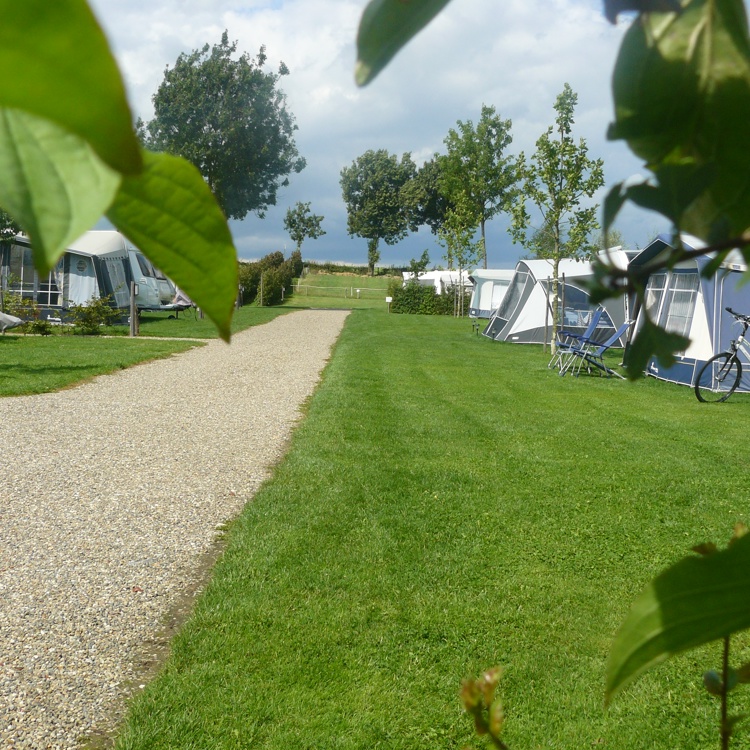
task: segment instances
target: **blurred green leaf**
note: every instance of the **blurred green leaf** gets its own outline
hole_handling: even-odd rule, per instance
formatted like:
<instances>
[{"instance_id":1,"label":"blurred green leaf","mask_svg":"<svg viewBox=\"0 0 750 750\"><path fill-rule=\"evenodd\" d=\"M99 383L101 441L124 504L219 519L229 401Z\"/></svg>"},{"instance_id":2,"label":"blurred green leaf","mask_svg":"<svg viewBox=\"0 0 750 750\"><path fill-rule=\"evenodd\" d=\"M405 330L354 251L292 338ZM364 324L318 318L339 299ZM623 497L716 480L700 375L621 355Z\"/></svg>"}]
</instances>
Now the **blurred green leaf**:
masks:
<instances>
[{"instance_id":1,"label":"blurred green leaf","mask_svg":"<svg viewBox=\"0 0 750 750\"><path fill-rule=\"evenodd\" d=\"M124 234L201 307L216 325L222 338L229 341L231 318L238 290L238 272L236 252L226 220L207 185L196 168L184 159L168 155L143 152L144 170L141 175L124 178L119 192L107 215L114 225Z\"/></svg>"},{"instance_id":2,"label":"blurred green leaf","mask_svg":"<svg viewBox=\"0 0 750 750\"><path fill-rule=\"evenodd\" d=\"M67 246L95 224L113 200L122 178L101 161L86 142L48 121L18 110L0 109L0 182L0 204L21 225L31 238L35 264L42 274L50 270Z\"/></svg>"},{"instance_id":3,"label":"blurred green leaf","mask_svg":"<svg viewBox=\"0 0 750 750\"><path fill-rule=\"evenodd\" d=\"M362 15L357 38L358 55L355 70L355 79L358 85L362 86L372 81L402 47L423 28L448 4L449 0L371 0Z\"/></svg>"},{"instance_id":4,"label":"blurred green leaf","mask_svg":"<svg viewBox=\"0 0 750 750\"><path fill-rule=\"evenodd\" d=\"M104 162L120 172L135 173L141 169L140 153L122 79L104 34L85 0L0 0L0 71L0 107L20 109L54 122L88 142Z\"/></svg>"},{"instance_id":5,"label":"blurred green leaf","mask_svg":"<svg viewBox=\"0 0 750 750\"><path fill-rule=\"evenodd\" d=\"M606 695L609 700L615 692L644 671L673 655L750 627L750 536L744 536L726 549L708 556L685 558L656 577L638 598L616 636L609 658L606 680Z\"/></svg>"},{"instance_id":6,"label":"blurred green leaf","mask_svg":"<svg viewBox=\"0 0 750 750\"><path fill-rule=\"evenodd\" d=\"M609 232L619 212L627 199L626 189L623 182L614 185L608 192L605 198L603 206L603 230L606 235Z\"/></svg>"},{"instance_id":7,"label":"blurred green leaf","mask_svg":"<svg viewBox=\"0 0 750 750\"><path fill-rule=\"evenodd\" d=\"M723 683L718 673L714 670L710 670L704 673L703 678L704 685L709 694L716 696L720 696L723 691Z\"/></svg>"},{"instance_id":8,"label":"blurred green leaf","mask_svg":"<svg viewBox=\"0 0 750 750\"><path fill-rule=\"evenodd\" d=\"M643 158L649 168L658 173L665 163L677 164L687 160L699 167L712 167L715 179L684 207L677 223L680 228L706 240L720 222L735 235L750 227L750 152L747 148L746 124L750 119L750 48L745 7L742 0L688 0L681 14L663 13L643 14L634 21L623 40L613 77L616 120L610 128L609 138L625 139L636 154ZM673 213L675 207L668 202L659 209Z\"/></svg>"},{"instance_id":9,"label":"blurred green leaf","mask_svg":"<svg viewBox=\"0 0 750 750\"><path fill-rule=\"evenodd\" d=\"M625 366L628 378L632 380L639 379L643 373L651 356L655 355L662 367L669 367L675 363L675 353L686 349L689 344L689 339L683 336L665 331L651 322L648 316L644 316L644 321L628 352Z\"/></svg>"}]
</instances>

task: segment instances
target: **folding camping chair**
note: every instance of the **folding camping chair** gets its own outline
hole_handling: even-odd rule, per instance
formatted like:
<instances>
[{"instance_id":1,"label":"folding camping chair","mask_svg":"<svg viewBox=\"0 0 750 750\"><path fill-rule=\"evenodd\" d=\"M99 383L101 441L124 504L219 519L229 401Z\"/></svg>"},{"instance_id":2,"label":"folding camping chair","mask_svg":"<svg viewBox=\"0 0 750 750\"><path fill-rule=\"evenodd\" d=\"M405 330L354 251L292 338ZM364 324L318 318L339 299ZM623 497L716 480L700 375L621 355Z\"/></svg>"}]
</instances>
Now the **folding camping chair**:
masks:
<instances>
[{"instance_id":1,"label":"folding camping chair","mask_svg":"<svg viewBox=\"0 0 750 750\"><path fill-rule=\"evenodd\" d=\"M563 375L565 367L572 355L572 350L581 348L589 344L592 340L596 333L597 328L604 311L603 307L597 307L591 314L588 325L583 333L581 334L566 330L558 331L555 347L555 353L552 357L548 365L550 369L554 367L559 368Z\"/></svg>"},{"instance_id":2,"label":"folding camping chair","mask_svg":"<svg viewBox=\"0 0 750 750\"><path fill-rule=\"evenodd\" d=\"M580 349L571 350L571 357L565 369L560 372L563 376L568 369L577 377L580 373L584 365L590 375L592 368L598 369L600 375L604 374L608 376L613 375L621 379L626 379L621 375L604 364L603 357L607 351L619 342L620 338L626 334L633 321L626 321L604 342L597 346L589 344Z\"/></svg>"}]
</instances>

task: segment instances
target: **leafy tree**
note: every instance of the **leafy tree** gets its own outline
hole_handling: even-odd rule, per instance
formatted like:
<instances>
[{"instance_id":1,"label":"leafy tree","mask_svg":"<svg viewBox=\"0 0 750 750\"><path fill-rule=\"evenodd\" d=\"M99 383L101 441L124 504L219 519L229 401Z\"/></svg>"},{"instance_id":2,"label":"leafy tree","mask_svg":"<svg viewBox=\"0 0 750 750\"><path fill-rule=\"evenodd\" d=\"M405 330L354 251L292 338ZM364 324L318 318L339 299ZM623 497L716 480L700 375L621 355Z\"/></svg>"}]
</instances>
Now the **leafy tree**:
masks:
<instances>
[{"instance_id":1,"label":"leafy tree","mask_svg":"<svg viewBox=\"0 0 750 750\"><path fill-rule=\"evenodd\" d=\"M9 214L0 209L0 243L12 239L12 237L22 231L21 228L13 219Z\"/></svg>"},{"instance_id":2,"label":"leafy tree","mask_svg":"<svg viewBox=\"0 0 750 750\"><path fill-rule=\"evenodd\" d=\"M444 141L448 152L441 162L442 172L439 181L440 190L453 205L462 200L461 214L471 213L474 218L474 224L479 226L484 250L483 261L487 268L485 223L501 211L508 210L513 202L517 178L514 157L503 154L512 141L510 119L504 120L497 114L494 107L483 105L479 123L457 121L457 129L450 129Z\"/></svg>"},{"instance_id":3,"label":"leafy tree","mask_svg":"<svg viewBox=\"0 0 750 750\"><path fill-rule=\"evenodd\" d=\"M288 231L293 242L295 242L297 251L300 250L302 242L307 238L314 239L318 238L326 233L321 226L324 217L310 213L310 203L297 202L294 207L288 209L284 219L284 227Z\"/></svg>"},{"instance_id":4,"label":"leafy tree","mask_svg":"<svg viewBox=\"0 0 750 750\"><path fill-rule=\"evenodd\" d=\"M402 199L410 213L412 225L417 226L427 225L435 235L445 221L446 215L453 204L440 187L445 157L436 155L419 169L414 177L402 188Z\"/></svg>"},{"instance_id":5,"label":"leafy tree","mask_svg":"<svg viewBox=\"0 0 750 750\"><path fill-rule=\"evenodd\" d=\"M410 278L417 280L420 274L424 273L429 265L430 261L428 250L425 248L419 260L412 258L410 261L409 268Z\"/></svg>"},{"instance_id":6,"label":"leafy tree","mask_svg":"<svg viewBox=\"0 0 750 750\"><path fill-rule=\"evenodd\" d=\"M263 216L269 205L275 205L279 187L288 185L288 174L304 169L305 160L299 156L293 137L297 127L291 114L287 109L285 95L277 86L281 77L290 73L282 62L277 73L263 71L267 57L263 46L254 61L245 53L235 60L236 43L229 44L226 30L219 44L179 56L173 68L165 70L164 79L153 98L155 116L145 127L148 148L185 157L199 169L228 218L242 219L251 211Z\"/></svg>"},{"instance_id":7,"label":"leafy tree","mask_svg":"<svg viewBox=\"0 0 750 750\"><path fill-rule=\"evenodd\" d=\"M369 150L355 160L351 165L341 170L340 182L348 213L348 229L350 236L359 236L368 240L368 264L370 275L374 275L374 268L380 257L378 246L381 239L391 246L404 237L413 225L408 207L401 198L402 188L416 175L416 167L409 153L405 153L399 162L397 156L382 150Z\"/></svg>"},{"instance_id":8,"label":"leafy tree","mask_svg":"<svg viewBox=\"0 0 750 750\"><path fill-rule=\"evenodd\" d=\"M454 268L458 271L459 279L456 290L456 304L455 313L458 317L463 315L464 289L463 276L466 269L474 265L485 255L484 240L474 241L477 229L475 209L465 197L461 196L455 207L448 212L445 222L438 233L439 241L446 250L445 257L450 269Z\"/></svg>"},{"instance_id":9,"label":"leafy tree","mask_svg":"<svg viewBox=\"0 0 750 750\"><path fill-rule=\"evenodd\" d=\"M588 149L584 138L575 143L572 133L577 96L567 83L553 106L556 112L556 128L551 127L536 141L536 150L527 164L523 153L519 156L518 169L522 184L522 195L536 206L542 220L542 228L529 234L530 217L523 200L518 200L513 207L512 235L515 242L519 242L538 257L550 259L552 263L553 325L552 340L553 348L560 321L559 298L559 262L564 258L592 258L598 248L588 240L590 233L599 227L596 217L597 205L581 207L582 199L592 197L603 184L603 163L601 159L594 160L588 157Z\"/></svg>"}]
</instances>

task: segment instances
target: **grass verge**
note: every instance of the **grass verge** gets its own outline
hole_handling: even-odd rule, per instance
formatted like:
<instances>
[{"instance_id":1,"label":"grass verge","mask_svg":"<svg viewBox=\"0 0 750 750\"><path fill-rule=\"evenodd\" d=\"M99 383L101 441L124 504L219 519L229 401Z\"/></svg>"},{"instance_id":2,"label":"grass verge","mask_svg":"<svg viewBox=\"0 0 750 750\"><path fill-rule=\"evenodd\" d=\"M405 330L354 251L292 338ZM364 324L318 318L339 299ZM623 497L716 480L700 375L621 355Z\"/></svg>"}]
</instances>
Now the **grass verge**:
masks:
<instances>
[{"instance_id":1,"label":"grass verge","mask_svg":"<svg viewBox=\"0 0 750 750\"><path fill-rule=\"evenodd\" d=\"M184 341L150 341L142 339L88 337L80 336L55 336L43 337L6 334L0 337L0 396L15 396L56 391L93 377L129 367L144 361L166 357L193 347L195 343Z\"/></svg>"},{"instance_id":2,"label":"grass verge","mask_svg":"<svg viewBox=\"0 0 750 750\"><path fill-rule=\"evenodd\" d=\"M724 544L736 520L748 520L746 492L736 473L744 463L750 400L738 396L723 405L699 405L690 390L648 379L633 384L597 377L559 378L537 347L494 343L472 335L466 321L357 312L349 319L320 387L282 465L229 529L227 548L194 614L174 642L172 655L161 674L135 701L117 742L119 750L198 748L456 748L472 741L472 729L458 702L459 681L499 662L507 670L500 686L506 702L506 739L511 748L650 748L703 747L717 743L718 707L701 687L701 671L719 665L719 645L675 658L627 689L607 712L603 707L604 666L612 637L642 585L696 543L710 539ZM749 661L750 643L742 636L735 645L735 662ZM733 714L749 709L746 697L733 698Z\"/></svg>"},{"instance_id":3,"label":"grass verge","mask_svg":"<svg viewBox=\"0 0 750 750\"><path fill-rule=\"evenodd\" d=\"M178 314L167 312L151 312L143 311L141 315L140 335L146 337L176 337L213 339L219 337L215 325L207 318L200 318L195 310L187 310ZM232 317L231 332L234 334L251 327L267 323L290 311L279 307L258 307L250 305L236 309Z\"/></svg>"},{"instance_id":4,"label":"grass verge","mask_svg":"<svg viewBox=\"0 0 750 750\"><path fill-rule=\"evenodd\" d=\"M358 309L370 309L387 311L386 299L388 286L392 277L386 276L377 276L373 277L342 273L335 274L317 273L309 273L302 279L299 287L295 287L295 292L285 300L284 307L298 307Z\"/></svg>"}]
</instances>

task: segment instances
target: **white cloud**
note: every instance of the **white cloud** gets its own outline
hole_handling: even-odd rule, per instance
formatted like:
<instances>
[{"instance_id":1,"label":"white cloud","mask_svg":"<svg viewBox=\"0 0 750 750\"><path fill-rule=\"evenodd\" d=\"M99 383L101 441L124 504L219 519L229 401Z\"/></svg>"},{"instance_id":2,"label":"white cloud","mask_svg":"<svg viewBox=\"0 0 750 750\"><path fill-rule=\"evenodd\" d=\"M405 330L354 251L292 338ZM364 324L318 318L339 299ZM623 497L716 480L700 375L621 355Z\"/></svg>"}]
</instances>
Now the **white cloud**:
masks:
<instances>
[{"instance_id":1,"label":"white cloud","mask_svg":"<svg viewBox=\"0 0 750 750\"><path fill-rule=\"evenodd\" d=\"M603 156L608 185L626 178L641 167L622 144L606 142L606 128L611 116L610 76L624 25L612 26L603 18L599 0L456 0L401 52L374 83L362 90L353 83L356 28L366 0L91 0L121 65L135 114L147 119L152 115L151 98L163 77L164 67L173 65L178 55L219 41L223 30L253 57L264 44L272 70L283 60L292 72L281 83L298 124L297 143L309 166L280 193L278 206L270 208L264 220L253 218L231 224L241 255L253 258L290 245L282 226L287 207L298 200L311 201L314 212L325 215L326 236L302 246L307 257L360 260L366 258L366 242L346 235L346 215L338 182L340 170L367 149L385 148L398 154L410 151L419 164L441 149L446 132L459 120L477 120L482 103L494 105L502 116L513 120L513 150L531 152L539 135L554 121L553 100L567 81L579 95L575 135L586 138L592 156ZM405 262L427 248L436 263L442 254L429 232L423 230L393 248L382 247L383 262ZM509 266L524 251L511 243L500 220L492 221L488 240L491 264ZM662 225L652 217L629 212L621 225L626 241L643 245Z\"/></svg>"}]
</instances>

